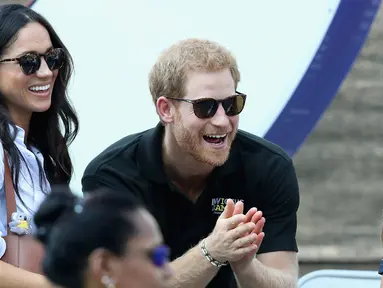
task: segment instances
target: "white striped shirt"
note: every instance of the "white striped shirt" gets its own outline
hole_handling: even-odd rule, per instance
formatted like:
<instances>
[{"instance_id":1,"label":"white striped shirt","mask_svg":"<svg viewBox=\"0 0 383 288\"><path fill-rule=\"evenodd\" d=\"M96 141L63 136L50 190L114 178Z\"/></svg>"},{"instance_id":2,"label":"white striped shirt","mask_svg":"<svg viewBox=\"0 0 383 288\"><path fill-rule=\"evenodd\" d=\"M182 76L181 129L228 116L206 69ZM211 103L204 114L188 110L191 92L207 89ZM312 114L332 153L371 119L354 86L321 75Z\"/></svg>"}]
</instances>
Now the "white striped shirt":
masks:
<instances>
[{"instance_id":1,"label":"white striped shirt","mask_svg":"<svg viewBox=\"0 0 383 288\"><path fill-rule=\"evenodd\" d=\"M44 167L44 161L43 156L37 149L33 147L29 151L24 142L25 133L23 129L18 127L17 135L15 140L15 144L23 156L26 162L30 172L29 173L25 164L22 160L20 163L20 170L18 188L21 197L25 205L32 211L30 211L25 207L16 195L16 204L17 212L22 212L29 216L33 216L33 213L35 213L44 199L46 194L50 192L50 186L47 180L45 173L43 175L43 183L42 187L44 191L41 190L40 183L39 168L36 159L40 162L41 167ZM3 148L0 142L0 223L0 231L3 236L7 236L7 219L6 202L4 180L4 161ZM32 222L32 229L34 226ZM2 250L0 245L0 251Z\"/></svg>"}]
</instances>

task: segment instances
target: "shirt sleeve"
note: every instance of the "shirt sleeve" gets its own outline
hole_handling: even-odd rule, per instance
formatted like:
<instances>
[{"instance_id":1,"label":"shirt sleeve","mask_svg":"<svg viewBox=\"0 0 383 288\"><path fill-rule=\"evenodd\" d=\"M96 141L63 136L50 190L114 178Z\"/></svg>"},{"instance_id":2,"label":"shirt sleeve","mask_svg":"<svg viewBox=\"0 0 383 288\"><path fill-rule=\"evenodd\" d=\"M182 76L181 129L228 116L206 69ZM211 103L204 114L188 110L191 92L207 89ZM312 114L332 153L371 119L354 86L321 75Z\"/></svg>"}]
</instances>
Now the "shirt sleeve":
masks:
<instances>
[{"instance_id":1,"label":"shirt sleeve","mask_svg":"<svg viewBox=\"0 0 383 288\"><path fill-rule=\"evenodd\" d=\"M102 169L100 169L95 173L84 175L81 181L82 185L82 190L84 194L90 194L97 190L105 188L111 189L118 190L124 189L123 184L119 183L118 179L106 171Z\"/></svg>"},{"instance_id":2,"label":"shirt sleeve","mask_svg":"<svg viewBox=\"0 0 383 288\"><path fill-rule=\"evenodd\" d=\"M133 195L140 200L142 200L141 193L142 189L137 186L140 181L136 181L127 175L122 175L122 174L107 166L105 167L101 166L96 172L84 174L81 182L82 184L82 191L86 197L86 195L91 195L95 191L102 189L111 189L123 193L129 193Z\"/></svg>"},{"instance_id":3,"label":"shirt sleeve","mask_svg":"<svg viewBox=\"0 0 383 288\"><path fill-rule=\"evenodd\" d=\"M262 211L266 221L264 228L265 237L257 254L270 252L283 251L293 251L298 252L296 239L297 223L297 214L300 199L299 194L299 187L294 166L291 159L288 161L279 162L266 178L263 188L262 194L262 207L259 207Z\"/></svg>"}]
</instances>

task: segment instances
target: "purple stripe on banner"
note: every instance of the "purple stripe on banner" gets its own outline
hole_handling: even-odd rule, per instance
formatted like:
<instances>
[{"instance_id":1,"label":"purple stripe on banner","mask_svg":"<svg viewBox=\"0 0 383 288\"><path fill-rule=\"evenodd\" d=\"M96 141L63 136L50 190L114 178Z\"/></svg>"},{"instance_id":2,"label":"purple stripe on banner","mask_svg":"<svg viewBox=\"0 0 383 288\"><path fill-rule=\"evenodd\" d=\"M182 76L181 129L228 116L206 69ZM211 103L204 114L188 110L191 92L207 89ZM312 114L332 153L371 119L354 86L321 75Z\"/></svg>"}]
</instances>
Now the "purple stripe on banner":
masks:
<instances>
[{"instance_id":1,"label":"purple stripe on banner","mask_svg":"<svg viewBox=\"0 0 383 288\"><path fill-rule=\"evenodd\" d=\"M309 67L292 96L279 116L266 134L265 138L279 145L292 157L311 132L320 118L327 108L336 94L346 76L350 70L362 47L365 41L380 5L381 0L342 0L330 26L318 50Z\"/></svg>"}]
</instances>

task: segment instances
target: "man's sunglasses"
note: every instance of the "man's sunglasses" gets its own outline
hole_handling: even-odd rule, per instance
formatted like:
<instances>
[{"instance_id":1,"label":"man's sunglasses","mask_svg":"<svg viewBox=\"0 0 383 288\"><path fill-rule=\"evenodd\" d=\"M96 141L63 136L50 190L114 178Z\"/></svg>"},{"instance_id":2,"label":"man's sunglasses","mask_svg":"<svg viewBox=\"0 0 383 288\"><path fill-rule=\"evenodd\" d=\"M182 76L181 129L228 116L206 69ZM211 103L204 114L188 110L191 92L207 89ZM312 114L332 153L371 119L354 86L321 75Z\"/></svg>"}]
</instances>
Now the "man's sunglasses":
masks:
<instances>
[{"instance_id":1,"label":"man's sunglasses","mask_svg":"<svg viewBox=\"0 0 383 288\"><path fill-rule=\"evenodd\" d=\"M51 50L45 54L41 54L34 52L30 52L25 54L20 57L16 58L6 59L0 60L0 63L17 61L20 65L21 69L25 75L31 75L35 73L40 69L41 63L41 58L42 56L45 60L49 69L52 71L59 69L64 66L65 60L65 51L61 48L56 48Z\"/></svg>"},{"instance_id":2,"label":"man's sunglasses","mask_svg":"<svg viewBox=\"0 0 383 288\"><path fill-rule=\"evenodd\" d=\"M236 91L237 94L226 98L221 100L217 100L212 98L204 98L193 100L181 98L167 97L166 98L178 101L182 101L184 102L191 103L193 106L194 113L197 117L201 119L205 119L213 117L217 111L220 103L221 104L227 116L235 116L241 113L245 105L246 99L246 95L242 93Z\"/></svg>"},{"instance_id":3,"label":"man's sunglasses","mask_svg":"<svg viewBox=\"0 0 383 288\"><path fill-rule=\"evenodd\" d=\"M165 264L169 262L170 253L170 249L168 246L164 245L160 245L148 251L148 255L149 257L152 261L154 265L160 268L163 268Z\"/></svg>"}]
</instances>

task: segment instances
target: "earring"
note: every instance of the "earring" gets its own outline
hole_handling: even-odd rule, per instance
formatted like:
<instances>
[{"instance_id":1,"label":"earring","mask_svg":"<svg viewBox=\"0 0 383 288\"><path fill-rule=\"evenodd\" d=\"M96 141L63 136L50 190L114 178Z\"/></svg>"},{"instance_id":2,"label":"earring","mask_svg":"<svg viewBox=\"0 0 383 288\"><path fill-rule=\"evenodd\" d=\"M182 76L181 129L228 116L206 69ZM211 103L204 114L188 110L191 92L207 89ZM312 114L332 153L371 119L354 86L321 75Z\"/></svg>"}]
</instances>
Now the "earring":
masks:
<instances>
[{"instance_id":1,"label":"earring","mask_svg":"<svg viewBox=\"0 0 383 288\"><path fill-rule=\"evenodd\" d=\"M115 288L115 285L113 280L108 276L104 275L101 279L102 284L104 284L106 288Z\"/></svg>"}]
</instances>

